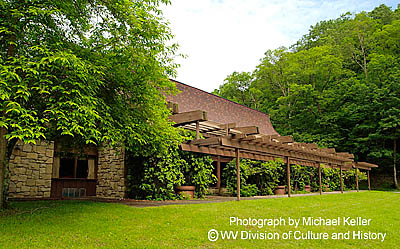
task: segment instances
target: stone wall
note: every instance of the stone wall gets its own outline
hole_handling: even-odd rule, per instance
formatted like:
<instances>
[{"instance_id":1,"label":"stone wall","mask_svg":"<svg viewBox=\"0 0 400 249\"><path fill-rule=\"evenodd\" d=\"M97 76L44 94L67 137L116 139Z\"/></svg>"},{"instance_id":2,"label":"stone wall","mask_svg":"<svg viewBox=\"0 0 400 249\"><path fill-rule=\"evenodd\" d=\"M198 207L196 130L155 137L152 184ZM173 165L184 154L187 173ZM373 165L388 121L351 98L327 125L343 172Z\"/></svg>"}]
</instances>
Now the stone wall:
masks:
<instances>
[{"instance_id":1,"label":"stone wall","mask_svg":"<svg viewBox=\"0 0 400 249\"><path fill-rule=\"evenodd\" d=\"M9 198L33 198L50 197L53 159L54 153L54 142L46 141L38 141L36 145L30 144L23 144L20 140L16 145L14 150L10 158L9 167L10 176L9 191Z\"/></svg>"},{"instance_id":2,"label":"stone wall","mask_svg":"<svg viewBox=\"0 0 400 249\"><path fill-rule=\"evenodd\" d=\"M113 198L125 198L125 176L124 149L122 148L118 150L103 147L98 149L98 163L97 178L96 197Z\"/></svg>"}]
</instances>

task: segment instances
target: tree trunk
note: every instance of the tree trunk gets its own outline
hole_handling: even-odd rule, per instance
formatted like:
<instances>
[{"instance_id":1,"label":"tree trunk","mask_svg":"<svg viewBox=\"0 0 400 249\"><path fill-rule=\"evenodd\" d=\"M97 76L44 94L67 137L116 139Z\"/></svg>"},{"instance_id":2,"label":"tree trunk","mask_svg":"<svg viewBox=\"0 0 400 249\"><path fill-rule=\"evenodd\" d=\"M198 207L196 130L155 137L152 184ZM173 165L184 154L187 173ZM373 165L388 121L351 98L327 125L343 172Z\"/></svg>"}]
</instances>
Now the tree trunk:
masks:
<instances>
[{"instance_id":1,"label":"tree trunk","mask_svg":"<svg viewBox=\"0 0 400 249\"><path fill-rule=\"evenodd\" d=\"M393 161L394 177L394 183L396 190L399 186L398 185L397 177L396 166L396 158L397 148L396 137L393 141L393 151L394 149L393 157Z\"/></svg>"},{"instance_id":2,"label":"tree trunk","mask_svg":"<svg viewBox=\"0 0 400 249\"><path fill-rule=\"evenodd\" d=\"M7 141L5 138L6 133L7 135L7 131L5 128L1 127L0 130L0 209L5 207L4 187L5 179L4 181L6 164L7 145Z\"/></svg>"}]
</instances>

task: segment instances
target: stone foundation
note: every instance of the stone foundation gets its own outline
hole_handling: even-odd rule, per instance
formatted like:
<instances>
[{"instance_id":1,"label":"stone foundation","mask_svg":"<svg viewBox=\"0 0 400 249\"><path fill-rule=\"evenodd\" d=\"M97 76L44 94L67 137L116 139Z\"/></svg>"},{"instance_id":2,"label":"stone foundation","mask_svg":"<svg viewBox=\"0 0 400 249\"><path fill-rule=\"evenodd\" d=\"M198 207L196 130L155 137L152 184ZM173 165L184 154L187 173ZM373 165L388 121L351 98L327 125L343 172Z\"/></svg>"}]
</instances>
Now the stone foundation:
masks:
<instances>
[{"instance_id":1,"label":"stone foundation","mask_svg":"<svg viewBox=\"0 0 400 249\"><path fill-rule=\"evenodd\" d=\"M102 147L98 149L98 164L96 194L97 197L112 198L125 198L125 170L124 157L125 155L123 147L118 151L114 149Z\"/></svg>"},{"instance_id":2,"label":"stone foundation","mask_svg":"<svg viewBox=\"0 0 400 249\"><path fill-rule=\"evenodd\" d=\"M16 145L10 158L9 167L10 176L9 191L9 198L25 198L23 197L35 198L50 197L51 185L52 170L54 151L54 142L46 141L38 141L36 145L32 144L23 144L20 140Z\"/></svg>"}]
</instances>

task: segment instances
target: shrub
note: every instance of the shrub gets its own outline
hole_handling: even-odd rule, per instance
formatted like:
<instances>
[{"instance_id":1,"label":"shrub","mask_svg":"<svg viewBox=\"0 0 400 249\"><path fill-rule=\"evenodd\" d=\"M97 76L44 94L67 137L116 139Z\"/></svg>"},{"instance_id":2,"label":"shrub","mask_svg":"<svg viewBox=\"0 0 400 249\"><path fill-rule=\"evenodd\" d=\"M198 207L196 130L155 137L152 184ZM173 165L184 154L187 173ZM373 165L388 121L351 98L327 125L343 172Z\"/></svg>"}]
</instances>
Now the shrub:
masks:
<instances>
[{"instance_id":1,"label":"shrub","mask_svg":"<svg viewBox=\"0 0 400 249\"><path fill-rule=\"evenodd\" d=\"M127 152L125 160L125 164L127 171L127 194L129 198L158 200L177 199L183 199L182 195L176 195L174 188L177 186L188 185L193 185L197 188L195 192L197 197L205 196L208 186L216 181L216 177L212 174L213 172L212 160L210 156L202 154L182 151L177 144L172 144L166 151L152 156L146 157ZM194 135L190 132L184 130L185 139L191 139Z\"/></svg>"},{"instance_id":2,"label":"shrub","mask_svg":"<svg viewBox=\"0 0 400 249\"><path fill-rule=\"evenodd\" d=\"M213 176L213 170L214 168L212 164L213 161L210 156L207 156L203 154L189 152L185 152L181 151L180 154L181 158L186 161L186 166L183 171L184 179L183 185L195 185L196 189L195 193L196 197L203 197L207 192L209 185L214 183L218 180L214 174Z\"/></svg>"},{"instance_id":3,"label":"shrub","mask_svg":"<svg viewBox=\"0 0 400 249\"><path fill-rule=\"evenodd\" d=\"M273 194L274 188L278 185L287 185L286 165L280 160L264 162L243 159L240 161L241 179L241 196L258 195L269 195ZM291 187L292 191L303 191L305 185L311 185L312 189L319 192L319 177L318 168L298 165L291 165ZM322 186L329 185L329 189L332 191L336 191L340 190L340 169L325 168L321 167L321 178ZM236 160L232 160L223 171L223 180L226 181L226 185L228 189L232 194L236 194ZM355 170L351 170L347 171L343 171L343 179L344 189L355 189ZM358 172L360 182L367 179L366 173L362 172Z\"/></svg>"},{"instance_id":4,"label":"shrub","mask_svg":"<svg viewBox=\"0 0 400 249\"><path fill-rule=\"evenodd\" d=\"M259 192L258 188L257 188L256 184L250 184L248 185L243 185L243 188L242 186L240 191L241 195L241 196L246 197L256 196Z\"/></svg>"},{"instance_id":5,"label":"shrub","mask_svg":"<svg viewBox=\"0 0 400 249\"><path fill-rule=\"evenodd\" d=\"M271 161L265 162L242 159L240 162L241 190L241 195L244 196L264 195L273 194L274 188L278 185L280 173L283 163L281 160L275 161ZM222 177L226 184L227 188L231 193L236 194L237 183L236 174L236 158L227 164L222 173Z\"/></svg>"}]
</instances>

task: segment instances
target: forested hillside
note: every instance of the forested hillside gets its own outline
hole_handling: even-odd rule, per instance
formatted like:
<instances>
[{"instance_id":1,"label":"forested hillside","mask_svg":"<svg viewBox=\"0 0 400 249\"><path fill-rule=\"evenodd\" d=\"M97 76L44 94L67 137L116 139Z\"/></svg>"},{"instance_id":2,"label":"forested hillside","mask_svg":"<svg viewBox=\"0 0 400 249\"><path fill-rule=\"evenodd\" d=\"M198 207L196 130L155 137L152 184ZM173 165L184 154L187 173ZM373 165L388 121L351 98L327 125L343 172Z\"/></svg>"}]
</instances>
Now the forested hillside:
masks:
<instances>
[{"instance_id":1,"label":"forested hillside","mask_svg":"<svg viewBox=\"0 0 400 249\"><path fill-rule=\"evenodd\" d=\"M213 93L270 114L274 126L281 135L293 135L297 142L314 142L324 147L335 147L339 151L347 151L356 154L356 160L368 161L379 164L381 172L393 174L396 158L396 142L399 143L400 131L400 5L395 11L383 4L370 12L363 12L356 14L346 13L336 20L322 21L311 27L308 34L304 35L297 43L288 48L283 47L266 51L259 65L251 72L235 72L228 76L220 87Z\"/></svg>"}]
</instances>

